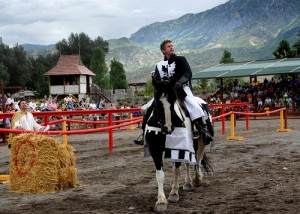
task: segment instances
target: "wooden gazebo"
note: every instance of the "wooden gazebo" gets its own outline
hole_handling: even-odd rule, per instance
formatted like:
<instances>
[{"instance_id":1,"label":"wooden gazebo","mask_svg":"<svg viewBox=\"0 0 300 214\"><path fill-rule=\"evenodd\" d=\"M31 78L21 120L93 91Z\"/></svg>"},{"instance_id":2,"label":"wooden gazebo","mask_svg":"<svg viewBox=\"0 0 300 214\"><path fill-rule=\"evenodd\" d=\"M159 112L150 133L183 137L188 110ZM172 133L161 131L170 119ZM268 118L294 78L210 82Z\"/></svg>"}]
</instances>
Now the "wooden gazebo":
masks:
<instances>
[{"instance_id":1,"label":"wooden gazebo","mask_svg":"<svg viewBox=\"0 0 300 214\"><path fill-rule=\"evenodd\" d=\"M59 59L57 65L50 70L46 74L49 78L49 88L50 94L55 95L66 95L71 94L78 97L79 100L89 94L92 82L92 76L95 76L95 74L83 65L79 55L62 55Z\"/></svg>"}]
</instances>

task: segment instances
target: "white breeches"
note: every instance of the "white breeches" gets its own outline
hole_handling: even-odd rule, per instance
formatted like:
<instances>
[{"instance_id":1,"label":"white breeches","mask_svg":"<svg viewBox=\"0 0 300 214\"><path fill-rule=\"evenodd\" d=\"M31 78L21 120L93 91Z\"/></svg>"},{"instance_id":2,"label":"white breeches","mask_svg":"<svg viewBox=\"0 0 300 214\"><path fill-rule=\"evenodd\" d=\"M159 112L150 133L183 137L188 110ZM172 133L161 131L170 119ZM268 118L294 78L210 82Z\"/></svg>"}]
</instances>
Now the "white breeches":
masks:
<instances>
[{"instance_id":1,"label":"white breeches","mask_svg":"<svg viewBox=\"0 0 300 214\"><path fill-rule=\"evenodd\" d=\"M187 86L182 87L187 95L184 100L184 102L188 111L190 115L190 117L192 121L200 117L204 116L204 112L203 111L199 105L196 101L196 100L189 87Z\"/></svg>"}]
</instances>

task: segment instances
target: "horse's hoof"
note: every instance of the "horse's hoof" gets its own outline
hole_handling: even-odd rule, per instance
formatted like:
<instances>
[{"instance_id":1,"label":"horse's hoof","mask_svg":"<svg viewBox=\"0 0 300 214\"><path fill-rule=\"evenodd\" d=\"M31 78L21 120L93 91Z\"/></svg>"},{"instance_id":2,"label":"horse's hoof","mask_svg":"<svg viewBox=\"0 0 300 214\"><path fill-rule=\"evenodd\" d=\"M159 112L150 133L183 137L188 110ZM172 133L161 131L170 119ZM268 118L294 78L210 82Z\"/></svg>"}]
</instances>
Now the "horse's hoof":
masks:
<instances>
[{"instance_id":1,"label":"horse's hoof","mask_svg":"<svg viewBox=\"0 0 300 214\"><path fill-rule=\"evenodd\" d=\"M216 147L211 147L210 150L211 152L216 153L216 149L217 151Z\"/></svg>"},{"instance_id":2,"label":"horse's hoof","mask_svg":"<svg viewBox=\"0 0 300 214\"><path fill-rule=\"evenodd\" d=\"M173 195L169 195L168 200L169 201L174 203L179 201L179 195L175 194L171 194Z\"/></svg>"},{"instance_id":3,"label":"horse's hoof","mask_svg":"<svg viewBox=\"0 0 300 214\"><path fill-rule=\"evenodd\" d=\"M154 211L158 213L163 212L167 210L167 204L156 204L154 208Z\"/></svg>"},{"instance_id":4,"label":"horse's hoof","mask_svg":"<svg viewBox=\"0 0 300 214\"><path fill-rule=\"evenodd\" d=\"M189 191L190 190L194 189L194 186L191 184L184 184L183 186L183 190Z\"/></svg>"},{"instance_id":5,"label":"horse's hoof","mask_svg":"<svg viewBox=\"0 0 300 214\"><path fill-rule=\"evenodd\" d=\"M201 185L201 181L199 179L197 180L193 179L193 186L195 187L199 187Z\"/></svg>"}]
</instances>

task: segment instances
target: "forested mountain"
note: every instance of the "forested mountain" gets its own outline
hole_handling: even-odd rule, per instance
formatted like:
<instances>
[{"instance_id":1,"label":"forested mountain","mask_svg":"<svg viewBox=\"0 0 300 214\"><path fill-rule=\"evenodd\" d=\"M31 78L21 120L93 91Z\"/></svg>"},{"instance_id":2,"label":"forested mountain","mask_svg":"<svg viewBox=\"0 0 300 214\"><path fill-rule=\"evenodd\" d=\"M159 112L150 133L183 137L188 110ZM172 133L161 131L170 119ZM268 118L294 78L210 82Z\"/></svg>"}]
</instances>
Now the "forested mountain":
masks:
<instances>
[{"instance_id":1,"label":"forested mountain","mask_svg":"<svg viewBox=\"0 0 300 214\"><path fill-rule=\"evenodd\" d=\"M22 44L22 46L24 49L28 51L33 50L50 50L55 48L55 44L48 45L44 45L30 44Z\"/></svg>"},{"instance_id":2,"label":"forested mountain","mask_svg":"<svg viewBox=\"0 0 300 214\"><path fill-rule=\"evenodd\" d=\"M157 22L144 27L132 34L130 38L124 38L109 40L109 51L106 57L108 64L111 60L115 59L123 63L127 78L129 82L145 81L155 67L156 62L162 59L162 55L159 50L159 45L162 40L167 39L173 40L177 54L181 54L186 56L194 72L201 70L212 65L218 64L223 54L224 50L230 51L235 61L248 61L256 59L267 59L274 58L272 53L277 47L281 40L285 39L292 44L298 39L297 33L300 29L300 0L229 0L229 1L212 9L202 12L194 14L187 14L177 19L170 20L165 22Z\"/></svg>"},{"instance_id":3,"label":"forested mountain","mask_svg":"<svg viewBox=\"0 0 300 214\"><path fill-rule=\"evenodd\" d=\"M164 22L157 22L144 27L132 34L129 39L122 38L120 41L113 40L109 40L110 48L107 58L110 59L114 58L123 63L128 75L129 82L139 81L145 78L154 68L156 62L162 58L159 48L160 42L165 39L170 39L174 41L177 53L185 55L188 59L194 72L219 62L225 49L230 51L235 61L249 61L255 59L267 59L274 58L272 54L282 39L286 39L292 44L298 39L296 35L300 28L300 0L231 0L223 4L218 6L210 10L195 14L187 14L177 19Z\"/></svg>"}]
</instances>

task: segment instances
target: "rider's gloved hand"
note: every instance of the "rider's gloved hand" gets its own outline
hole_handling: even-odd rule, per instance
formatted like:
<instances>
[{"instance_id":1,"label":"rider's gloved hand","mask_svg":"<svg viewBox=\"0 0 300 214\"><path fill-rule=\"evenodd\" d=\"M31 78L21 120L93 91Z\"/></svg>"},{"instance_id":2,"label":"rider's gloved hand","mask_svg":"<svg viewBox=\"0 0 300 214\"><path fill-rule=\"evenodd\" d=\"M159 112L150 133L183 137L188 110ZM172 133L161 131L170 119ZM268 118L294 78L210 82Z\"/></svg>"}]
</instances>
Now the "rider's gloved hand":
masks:
<instances>
[{"instance_id":1,"label":"rider's gloved hand","mask_svg":"<svg viewBox=\"0 0 300 214\"><path fill-rule=\"evenodd\" d=\"M182 87L182 83L177 81L175 84L175 88L181 88Z\"/></svg>"},{"instance_id":2,"label":"rider's gloved hand","mask_svg":"<svg viewBox=\"0 0 300 214\"><path fill-rule=\"evenodd\" d=\"M161 81L162 85L161 83L162 87L166 88L169 87L170 83L170 81L168 80L163 80Z\"/></svg>"}]
</instances>

